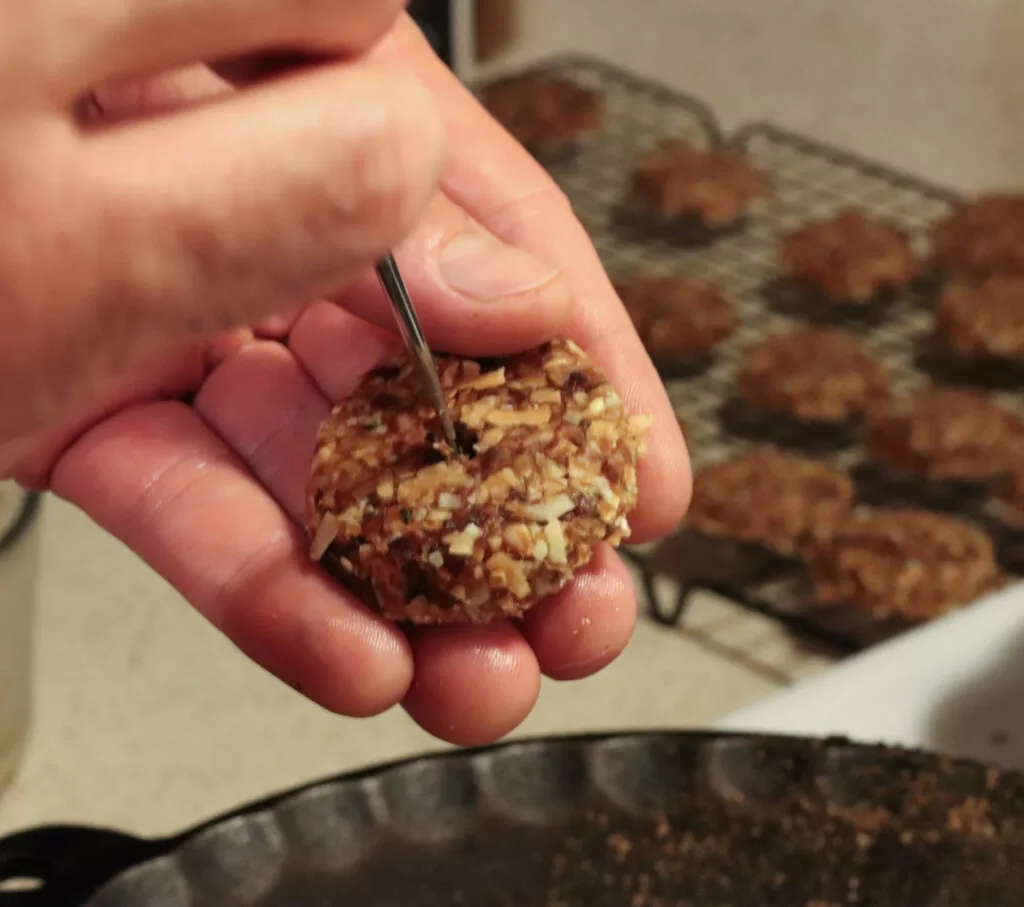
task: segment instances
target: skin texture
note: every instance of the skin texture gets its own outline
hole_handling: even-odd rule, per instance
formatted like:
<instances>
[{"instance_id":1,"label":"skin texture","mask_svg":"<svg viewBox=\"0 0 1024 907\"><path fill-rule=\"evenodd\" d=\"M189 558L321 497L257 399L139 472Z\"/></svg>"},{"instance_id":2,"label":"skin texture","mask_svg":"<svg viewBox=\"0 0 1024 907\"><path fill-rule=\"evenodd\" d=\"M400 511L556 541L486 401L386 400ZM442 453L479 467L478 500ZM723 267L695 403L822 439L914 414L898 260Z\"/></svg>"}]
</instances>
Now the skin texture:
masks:
<instances>
[{"instance_id":1,"label":"skin texture","mask_svg":"<svg viewBox=\"0 0 1024 907\"><path fill-rule=\"evenodd\" d=\"M576 340L606 372L633 411L654 415L648 455L641 465L634 540L651 540L679 523L689 497L690 471L684 444L660 383L582 228L550 178L481 109L435 57L398 3L379 0L187 0L171 3L40 0L0 5L0 197L0 287L0 473L68 498L132 548L247 655L327 709L352 716L371 716L400 703L424 729L452 743L479 744L501 737L523 721L537 699L542 674L565 680L585 677L614 660L630 638L637 614L631 584L617 556L605 547L572 585L517 625L406 630L378 618L309 562L300 525L303 488L316 425L367 369L397 348L392 321L369 266L394 246L432 344L459 354L515 352L559 334ZM283 45L323 55L331 61L284 70L252 55ZM193 60L217 58L233 84Z\"/></svg>"}]
</instances>

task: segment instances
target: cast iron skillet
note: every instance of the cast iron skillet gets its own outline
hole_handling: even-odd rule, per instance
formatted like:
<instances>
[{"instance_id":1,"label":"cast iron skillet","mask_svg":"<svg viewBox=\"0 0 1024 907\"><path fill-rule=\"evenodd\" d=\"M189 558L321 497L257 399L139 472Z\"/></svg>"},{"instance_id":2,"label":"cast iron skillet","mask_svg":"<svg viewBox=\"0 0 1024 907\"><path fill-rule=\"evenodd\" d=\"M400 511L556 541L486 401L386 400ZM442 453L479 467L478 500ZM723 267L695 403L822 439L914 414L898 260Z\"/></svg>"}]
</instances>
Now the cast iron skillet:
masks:
<instances>
[{"instance_id":1,"label":"cast iron skillet","mask_svg":"<svg viewBox=\"0 0 1024 907\"><path fill-rule=\"evenodd\" d=\"M668 732L546 739L412 760L326 781L255 805L169 840L148 841L86 828L41 828L0 841L0 877L35 876L45 884L35 892L0 894L1 907L358 907L464 905L471 907L654 907L829 907L852 904L890 907L1020 907L1024 899L1024 777L970 762L830 740Z\"/></svg>"}]
</instances>

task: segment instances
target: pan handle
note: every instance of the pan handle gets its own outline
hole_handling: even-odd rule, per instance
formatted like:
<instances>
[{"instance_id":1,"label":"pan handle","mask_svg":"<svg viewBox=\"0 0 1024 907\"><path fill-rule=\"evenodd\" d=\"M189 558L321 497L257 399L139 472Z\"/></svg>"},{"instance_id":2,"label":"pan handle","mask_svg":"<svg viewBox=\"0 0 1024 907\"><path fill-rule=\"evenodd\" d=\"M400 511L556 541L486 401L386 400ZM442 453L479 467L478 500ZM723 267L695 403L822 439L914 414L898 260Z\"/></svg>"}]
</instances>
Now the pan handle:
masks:
<instances>
[{"instance_id":1,"label":"pan handle","mask_svg":"<svg viewBox=\"0 0 1024 907\"><path fill-rule=\"evenodd\" d=\"M79 907L89 896L122 871L157 855L160 850L159 842L142 839L107 830L73 826L50 826L27 830L0 840L0 907Z\"/></svg>"}]
</instances>

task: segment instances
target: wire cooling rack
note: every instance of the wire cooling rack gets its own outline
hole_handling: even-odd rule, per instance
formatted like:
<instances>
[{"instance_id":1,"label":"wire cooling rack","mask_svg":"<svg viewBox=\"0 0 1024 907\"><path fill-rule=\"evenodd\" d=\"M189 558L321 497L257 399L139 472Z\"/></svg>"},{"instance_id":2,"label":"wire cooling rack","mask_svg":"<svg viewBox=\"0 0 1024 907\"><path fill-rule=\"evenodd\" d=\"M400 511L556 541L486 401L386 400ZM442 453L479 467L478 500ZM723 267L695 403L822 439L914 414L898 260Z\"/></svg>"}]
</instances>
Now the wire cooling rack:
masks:
<instances>
[{"instance_id":1,"label":"wire cooling rack","mask_svg":"<svg viewBox=\"0 0 1024 907\"><path fill-rule=\"evenodd\" d=\"M694 371L670 366L662 372L668 394L685 428L695 469L728 458L763 442L822 459L852 474L863 503L932 507L980 521L994 535L1004 567L1012 574L1024 574L1024 538L990 519L981 491L963 484L902 482L879 472L867 459L854 429L813 430L749 410L735 395L736 377L748 349L768 334L807 323L827 323L854 333L887 366L894 391L905 393L936 379L984 383L1005 403L1022 410L1021 377L955 375L951 364L928 354L937 281L927 276L883 306L835 305L798 290L779 277L777 265L779 236L851 205L907 231L922 252L931 227L958 200L955 192L768 124L750 124L727 139L707 105L593 59L575 56L546 61L538 67L600 91L606 100L603 127L567 153L540 160L567 195L611 275L642 271L711 279L736 303L740 328ZM626 548L626 555L639 569L652 617L673 625L681 619L691 590L711 589L753 610L775 618L811 639L847 651L855 651L906 628L849 607L821 607L814 602L805 568L800 562L776 557L755 546L713 540L685 527L657 546ZM669 230L635 219L624 202L632 173L648 148L668 137L683 138L698 146L728 145L744 152L771 181L772 197L733 230L713 235L687 228Z\"/></svg>"}]
</instances>

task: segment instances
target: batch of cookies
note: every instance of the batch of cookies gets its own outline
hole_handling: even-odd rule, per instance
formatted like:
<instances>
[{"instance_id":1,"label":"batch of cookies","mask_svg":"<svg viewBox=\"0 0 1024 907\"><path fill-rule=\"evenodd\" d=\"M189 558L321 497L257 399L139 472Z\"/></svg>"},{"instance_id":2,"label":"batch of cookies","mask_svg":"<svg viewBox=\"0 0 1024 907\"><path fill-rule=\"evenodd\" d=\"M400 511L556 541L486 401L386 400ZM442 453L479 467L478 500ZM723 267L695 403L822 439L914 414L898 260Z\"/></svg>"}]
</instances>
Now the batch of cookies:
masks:
<instances>
[{"instance_id":1,"label":"batch of cookies","mask_svg":"<svg viewBox=\"0 0 1024 907\"><path fill-rule=\"evenodd\" d=\"M858 478L821 459L766 444L698 471L687 527L723 542L750 545L806 564L817 605L855 607L873 618L917 622L965 605L1006 582L991 533L974 521L917 503L860 499ZM744 407L774 421L848 433L873 471L913 484L942 485L985 497L996 524L1024 530L1024 418L979 385L930 383L905 395L892 389L888 367L854 332L808 324L766 335L746 351L733 389ZM926 252L903 230L852 205L825 219L808 222L778 237L777 276L818 305L851 308L885 307L907 289L931 281L929 348L948 361L958 361L983 374L1024 362L1024 194L1004 193L962 203L931 230ZM628 203L654 220L696 223L711 235L742 226L772 194L771 182L739 150L696 147L679 139L661 140L639 160L627 183ZM642 272L613 274L614 283L652 359L661 366L706 360L740 328L739 309L713 281ZM499 81L485 93L484 102L524 145L547 154L579 142L602 126L602 94L558 75L536 72Z\"/></svg>"}]
</instances>

